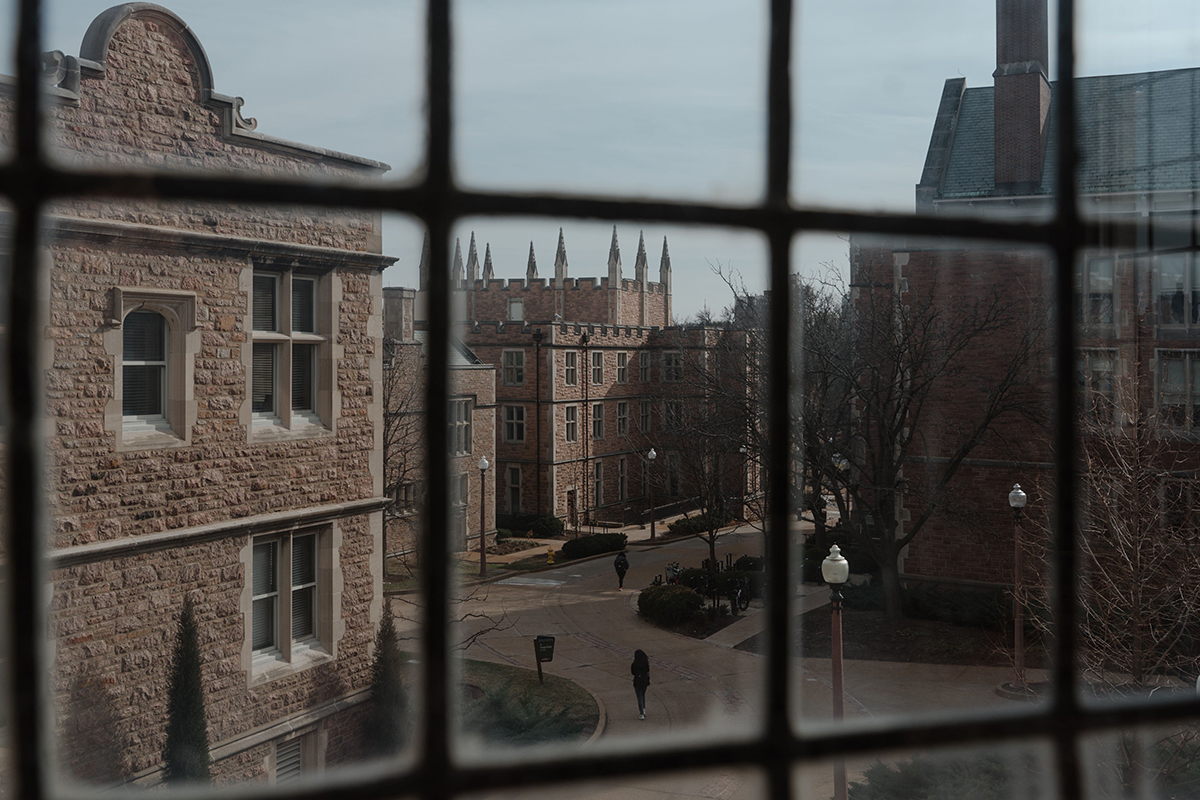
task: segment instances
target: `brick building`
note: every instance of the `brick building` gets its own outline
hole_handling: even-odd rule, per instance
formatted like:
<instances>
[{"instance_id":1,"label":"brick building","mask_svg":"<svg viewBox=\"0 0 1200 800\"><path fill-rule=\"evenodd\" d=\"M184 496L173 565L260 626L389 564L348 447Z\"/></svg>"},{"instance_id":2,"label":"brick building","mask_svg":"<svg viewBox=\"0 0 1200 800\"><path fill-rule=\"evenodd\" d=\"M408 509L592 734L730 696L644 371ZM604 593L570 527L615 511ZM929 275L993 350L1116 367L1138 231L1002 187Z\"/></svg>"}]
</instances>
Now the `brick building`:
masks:
<instances>
[{"instance_id":1,"label":"brick building","mask_svg":"<svg viewBox=\"0 0 1200 800\"><path fill-rule=\"evenodd\" d=\"M383 268L395 261L382 255L379 216L372 212L279 208L211 203L148 204L89 197L63 200L48 209L45 249L49 287L45 347L50 497L54 523L48 553L59 753L64 773L94 783L156 782L160 776L171 646L184 597L193 598L197 612L211 751L217 781L279 782L357 758L375 625L382 612L383 498L380 402ZM185 23L170 11L144 2L111 7L90 25L78 56L46 55L47 114L62 157L76 164L99 163L377 181L387 164L265 136L239 114L242 100L216 93L205 50ZM12 114L11 83L5 83L0 108Z\"/></svg>"},{"instance_id":2,"label":"brick building","mask_svg":"<svg viewBox=\"0 0 1200 800\"><path fill-rule=\"evenodd\" d=\"M655 505L691 507L698 488L688 479L686 437L680 435L707 392L713 365L713 356L737 333L715 328L684 328L671 325L671 262L665 238L656 283L650 281L644 237L639 238L633 281L623 278L618 234L614 227L605 278L569 278L565 235L560 231L553 280L540 279L532 244L524 279L496 279L488 246L481 265L473 235L464 264L459 243L452 268L456 307L465 320L463 340L483 362L496 367L494 488L496 515L557 515L571 528L604 523L619 524L643 518L653 493ZM726 498L741 498L747 457L738 451L742 439L734 424L726 446L733 456L717 461ZM424 257L420 271L423 282L427 277ZM647 458L652 447L657 451L654 462Z\"/></svg>"},{"instance_id":3,"label":"brick building","mask_svg":"<svg viewBox=\"0 0 1200 800\"><path fill-rule=\"evenodd\" d=\"M1048 253L987 244L947 246L856 240L851 248L853 282L865 285L871 275L910 288L942 286L949 304L996 286L1038 315L1052 295L1055 269L1072 269L1075 276L1074 312L1080 339L1076 363L1056 367L1076 371L1085 449L1088 436L1123 436L1135 415L1152 421L1166 445L1160 467L1172 476L1154 490L1159 497L1174 493L1191 509L1200 457L1195 435L1200 419L1200 353L1195 346L1200 323L1200 270L1197 262L1196 191L1200 186L1200 157L1191 143L1200 122L1199 69L1078 78L1075 83L1081 158L1077 179L1083 213L1112 225L1077 264L1056 266ZM997 66L992 87L967 88L964 77L946 80L916 198L918 211L939 215L987 214L1016 219L1042 219L1053 209L1057 158L1055 84L1048 79L1047 9L1044 0L999 0L997 4ZM936 513L905 555L902 568L909 574L1004 582L1013 577L1012 516L1005 499L1014 482L1029 488L1031 508L1049 509L1053 458L1049 432L1011 416L1001 419L963 465L952 485L960 514ZM929 479L929 462L949 455L944 432L974 412L945 395L921 432L929 446L905 467L906 478L917 487ZM996 336L975 355L974 366L981 375L1001 362L1012 332ZM1050 358L1030 366L1040 384L1045 420L1052 405ZM896 510L907 521L924 510L920 501L910 496Z\"/></svg>"}]
</instances>

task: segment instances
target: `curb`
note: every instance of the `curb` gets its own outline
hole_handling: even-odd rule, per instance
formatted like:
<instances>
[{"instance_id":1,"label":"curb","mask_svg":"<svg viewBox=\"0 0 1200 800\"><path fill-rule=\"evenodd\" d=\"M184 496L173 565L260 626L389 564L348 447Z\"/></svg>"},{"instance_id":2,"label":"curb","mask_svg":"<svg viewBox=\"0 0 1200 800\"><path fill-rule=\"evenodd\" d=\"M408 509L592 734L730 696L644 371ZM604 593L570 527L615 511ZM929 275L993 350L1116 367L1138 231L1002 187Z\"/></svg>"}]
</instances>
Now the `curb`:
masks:
<instances>
[{"instance_id":1,"label":"curb","mask_svg":"<svg viewBox=\"0 0 1200 800\"><path fill-rule=\"evenodd\" d=\"M602 736L606 729L607 721L607 714L605 705L599 696L590 689L574 681L573 682L590 693L597 704L599 715L596 729L591 735L582 745L588 746L593 744Z\"/></svg>"}]
</instances>

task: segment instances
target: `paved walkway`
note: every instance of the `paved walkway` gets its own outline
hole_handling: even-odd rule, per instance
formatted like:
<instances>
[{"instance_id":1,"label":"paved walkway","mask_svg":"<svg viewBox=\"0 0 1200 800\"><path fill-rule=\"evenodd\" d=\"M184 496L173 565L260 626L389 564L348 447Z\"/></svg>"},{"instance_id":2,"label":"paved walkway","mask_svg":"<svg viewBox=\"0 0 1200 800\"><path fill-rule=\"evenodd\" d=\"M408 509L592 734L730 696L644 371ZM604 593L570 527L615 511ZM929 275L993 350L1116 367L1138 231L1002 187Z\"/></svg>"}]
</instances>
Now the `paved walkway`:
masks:
<instances>
[{"instance_id":1,"label":"paved walkway","mask_svg":"<svg viewBox=\"0 0 1200 800\"><path fill-rule=\"evenodd\" d=\"M532 637L545 634L557 637L554 661L544 666L549 673L568 677L598 695L607 715L604 739L695 740L717 731L723 738L753 733L762 722L764 659L733 647L761 630L763 619L760 607L703 642L663 631L643 622L636 614L637 588L647 586L670 560L694 565L707 556L707 544L691 538L658 547L638 545L649 537L631 536L626 591L618 591L610 558L564 563L549 570L509 577L476 587L469 611L503 621L499 629L484 633L466 652L467 657L534 668ZM938 715L965 709L1012 706L993 692L1008 677L1005 669L848 660L845 669L847 719L869 720L898 715ZM582 787L574 796L597 798L705 797L748 798L762 796L761 784L725 770L660 780L628 779L604 786ZM831 713L830 659L803 658L795 664L802 724L829 724ZM647 693L647 720L639 721L629 669L634 649L650 654L652 683ZM760 553L761 535L747 528L721 537L720 554ZM813 769L804 776L810 797L828 797L832 792L830 771ZM829 601L825 587L805 586L799 588L801 612ZM462 640L488 623L473 616L462 621L454 634ZM871 762L849 763L852 778Z\"/></svg>"}]
</instances>

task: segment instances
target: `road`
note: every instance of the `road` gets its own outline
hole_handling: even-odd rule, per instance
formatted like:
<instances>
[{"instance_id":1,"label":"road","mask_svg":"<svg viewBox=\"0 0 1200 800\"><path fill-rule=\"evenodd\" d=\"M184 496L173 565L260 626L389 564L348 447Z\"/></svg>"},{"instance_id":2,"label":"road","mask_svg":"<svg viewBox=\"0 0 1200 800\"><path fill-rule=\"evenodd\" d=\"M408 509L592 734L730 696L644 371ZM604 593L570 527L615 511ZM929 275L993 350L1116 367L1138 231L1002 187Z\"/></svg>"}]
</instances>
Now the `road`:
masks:
<instances>
[{"instance_id":1,"label":"road","mask_svg":"<svg viewBox=\"0 0 1200 800\"><path fill-rule=\"evenodd\" d=\"M472 615L457 625L456 641L500 621L499 628L482 633L465 656L535 669L532 641L539 634L556 638L554 661L544 666L548 672L571 679L593 693L603 705L606 718L603 743L621 746L622 740L681 743L718 735L722 739L752 735L761 723L765 659L726 646L756 633L755 621L750 619L707 642L668 633L641 621L636 612L636 596L671 560L696 567L707 554L707 544L694 539L651 548L630 546L631 569L620 592L610 558L567 563L555 569L510 577L478 588L467 607ZM1005 704L991 690L1006 678L1003 670L868 662L846 663L847 717L868 718ZM751 775L719 770L661 779L630 778L605 786L578 787L577 796L594 798L691 797L751 798L762 796L762 784ZM829 722L831 703L829 659L801 659L796 667L805 722ZM639 721L629 668L635 648L650 655L652 683L647 694L647 719ZM761 535L749 531L728 534L720 539L719 554L761 554ZM818 797L831 795L827 770L810 770L802 781ZM828 601L824 588L804 587L801 609ZM869 762L850 764L852 776Z\"/></svg>"}]
</instances>

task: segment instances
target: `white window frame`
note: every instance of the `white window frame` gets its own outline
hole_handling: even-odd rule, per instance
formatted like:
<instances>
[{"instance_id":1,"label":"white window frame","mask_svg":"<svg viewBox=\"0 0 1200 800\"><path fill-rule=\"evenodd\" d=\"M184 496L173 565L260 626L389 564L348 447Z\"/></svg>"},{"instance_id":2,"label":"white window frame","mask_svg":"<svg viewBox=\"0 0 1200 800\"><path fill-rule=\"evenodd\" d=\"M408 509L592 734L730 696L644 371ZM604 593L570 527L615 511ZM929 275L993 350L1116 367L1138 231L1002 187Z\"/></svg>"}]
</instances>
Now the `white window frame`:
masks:
<instances>
[{"instance_id":1,"label":"white window frame","mask_svg":"<svg viewBox=\"0 0 1200 800\"><path fill-rule=\"evenodd\" d=\"M334 377L328 351L331 339L330 322L322 311L322 296L327 291L328 281L314 275L298 274L292 269L279 270L256 267L251 274L249 310L251 337L247 376L247 396L253 437L271 437L284 433L321 433L332 429L329 409ZM272 408L254 410L256 355L268 350L272 353L271 384ZM309 403L297 407L294 381L296 366L306 353L309 362L306 368L310 376L307 389ZM268 325L261 324L255 313L260 286L271 285L274 321ZM297 324L295 304L303 286L309 286L312 306L308 310L309 326Z\"/></svg>"},{"instance_id":2,"label":"white window frame","mask_svg":"<svg viewBox=\"0 0 1200 800\"><path fill-rule=\"evenodd\" d=\"M578 418L579 406L575 405L569 405L564 408L564 440L569 443L574 443L578 441Z\"/></svg>"},{"instance_id":3,"label":"white window frame","mask_svg":"<svg viewBox=\"0 0 1200 800\"><path fill-rule=\"evenodd\" d=\"M526 414L524 405L514 405L503 405L503 441L507 443L525 443Z\"/></svg>"},{"instance_id":4,"label":"white window frame","mask_svg":"<svg viewBox=\"0 0 1200 800\"><path fill-rule=\"evenodd\" d=\"M521 349L504 349L502 353L502 380L504 386L521 386L525 384L525 351Z\"/></svg>"},{"instance_id":5,"label":"white window frame","mask_svg":"<svg viewBox=\"0 0 1200 800\"><path fill-rule=\"evenodd\" d=\"M309 528L291 532L282 532L251 537L246 558L246 646L249 654L253 683L277 678L313 664L327 661L335 655L332 626L337 618L336 605L331 579L334 560L332 531L328 528ZM272 591L256 593L253 583L260 548L273 547L276 561L274 572L275 585ZM254 622L259 602L274 598L271 624L273 639L268 645L256 646ZM296 599L311 590L311 632L299 635L293 632ZM297 584L293 570L293 557L296 546L312 546L311 580Z\"/></svg>"},{"instance_id":6,"label":"white window frame","mask_svg":"<svg viewBox=\"0 0 1200 800\"><path fill-rule=\"evenodd\" d=\"M447 451L452 456L470 455L473 451L473 426L474 400L470 398L453 398L448 401L447 412ZM460 443L465 444L465 449L460 447Z\"/></svg>"},{"instance_id":7,"label":"white window frame","mask_svg":"<svg viewBox=\"0 0 1200 800\"><path fill-rule=\"evenodd\" d=\"M578 383L577 352L572 350L564 351L564 385L569 386L576 386Z\"/></svg>"}]
</instances>

